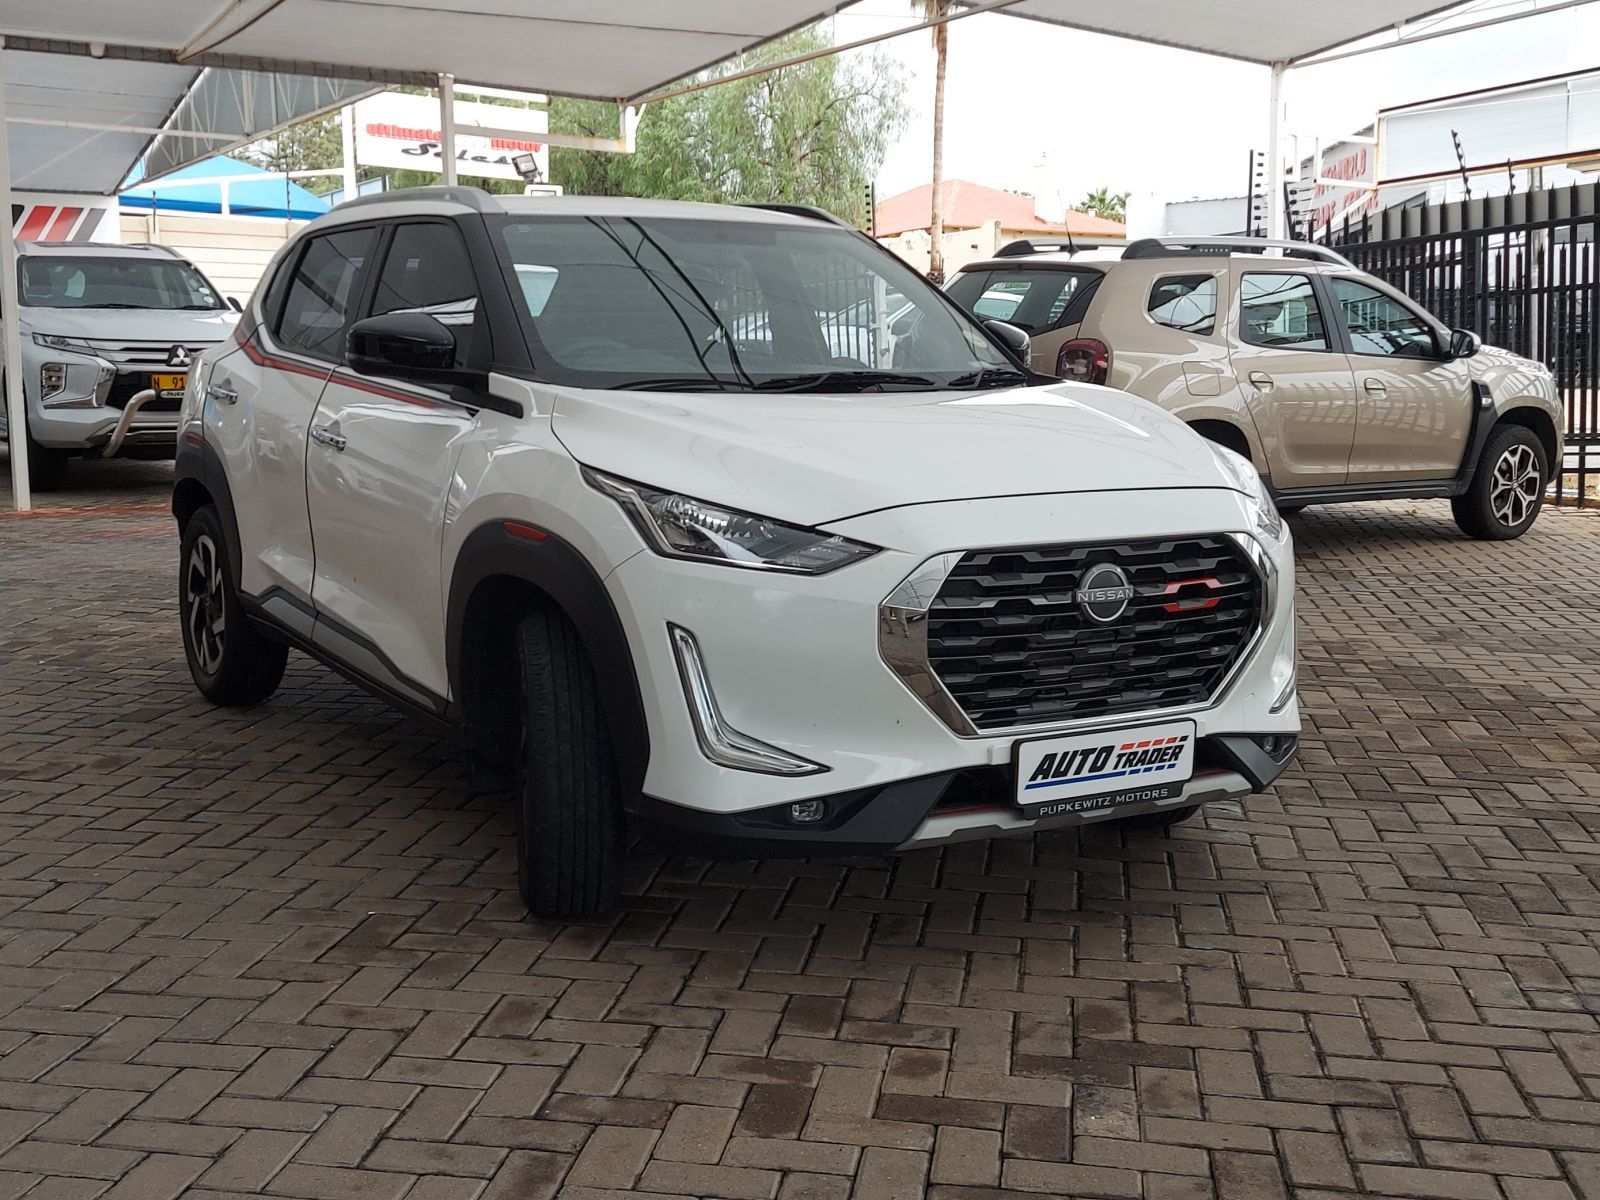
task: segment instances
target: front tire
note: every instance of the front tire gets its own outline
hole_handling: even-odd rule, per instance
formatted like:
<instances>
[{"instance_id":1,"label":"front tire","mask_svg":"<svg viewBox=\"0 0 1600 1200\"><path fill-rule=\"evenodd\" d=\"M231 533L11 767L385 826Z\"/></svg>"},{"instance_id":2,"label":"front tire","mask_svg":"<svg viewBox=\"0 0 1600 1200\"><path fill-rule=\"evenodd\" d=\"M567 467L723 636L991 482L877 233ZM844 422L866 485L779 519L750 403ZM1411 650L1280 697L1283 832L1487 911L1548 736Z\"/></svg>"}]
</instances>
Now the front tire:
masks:
<instances>
[{"instance_id":1,"label":"front tire","mask_svg":"<svg viewBox=\"0 0 1600 1200\"><path fill-rule=\"evenodd\" d=\"M592 666L575 628L561 613L537 609L522 619L517 631L517 654L521 677L523 723L517 852L520 893L529 910L536 916L559 919L596 916L614 907L620 896L625 854L625 823L614 753Z\"/></svg>"},{"instance_id":2,"label":"front tire","mask_svg":"<svg viewBox=\"0 0 1600 1200\"><path fill-rule=\"evenodd\" d=\"M30 437L26 438L30 489L43 493L60 491L65 485L70 455L66 452L41 446Z\"/></svg>"},{"instance_id":3,"label":"front tire","mask_svg":"<svg viewBox=\"0 0 1600 1200\"><path fill-rule=\"evenodd\" d=\"M1510 540L1521 536L1533 525L1542 504L1549 469L1542 443L1530 429L1519 425L1504 425L1494 431L1483 449L1469 490L1452 500L1452 511L1458 527L1469 536L1483 540Z\"/></svg>"},{"instance_id":4,"label":"front tire","mask_svg":"<svg viewBox=\"0 0 1600 1200\"><path fill-rule=\"evenodd\" d=\"M265 637L244 617L230 570L226 539L216 509L208 505L195 512L185 527L180 548L179 593L183 644L191 675L199 691L214 705L246 708L262 702L277 689L286 668L288 647Z\"/></svg>"}]
</instances>

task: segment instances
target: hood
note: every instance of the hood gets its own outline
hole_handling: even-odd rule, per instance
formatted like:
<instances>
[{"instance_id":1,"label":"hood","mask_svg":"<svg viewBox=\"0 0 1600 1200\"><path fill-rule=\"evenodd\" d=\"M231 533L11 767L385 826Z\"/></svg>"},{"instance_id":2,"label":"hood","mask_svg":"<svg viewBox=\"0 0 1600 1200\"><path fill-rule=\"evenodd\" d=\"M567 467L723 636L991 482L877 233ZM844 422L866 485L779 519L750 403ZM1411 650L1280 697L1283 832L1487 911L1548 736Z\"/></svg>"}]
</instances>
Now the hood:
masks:
<instances>
[{"instance_id":1,"label":"hood","mask_svg":"<svg viewBox=\"0 0 1600 1200\"><path fill-rule=\"evenodd\" d=\"M31 332L66 337L102 340L169 341L175 344L198 345L220 342L232 336L240 314L231 310L181 311L146 309L83 309L31 307L22 309L22 324Z\"/></svg>"},{"instance_id":2,"label":"hood","mask_svg":"<svg viewBox=\"0 0 1600 1200\"><path fill-rule=\"evenodd\" d=\"M1165 488L1226 488L1232 485L1203 440L1180 421L1154 405L1115 389L1064 383L1049 386L966 393L879 393L839 396L718 392L701 395L556 389L553 430L577 460L603 472L724 505L808 526L908 504L1021 495Z\"/></svg>"}]
</instances>

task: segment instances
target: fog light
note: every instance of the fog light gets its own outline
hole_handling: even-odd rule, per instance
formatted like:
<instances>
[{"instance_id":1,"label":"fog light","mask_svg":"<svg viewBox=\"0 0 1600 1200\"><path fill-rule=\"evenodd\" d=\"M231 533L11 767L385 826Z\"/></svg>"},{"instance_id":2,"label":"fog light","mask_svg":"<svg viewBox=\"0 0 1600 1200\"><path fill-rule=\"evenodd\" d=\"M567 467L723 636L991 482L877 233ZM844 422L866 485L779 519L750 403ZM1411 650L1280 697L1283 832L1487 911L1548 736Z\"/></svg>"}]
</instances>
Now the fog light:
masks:
<instances>
[{"instance_id":1,"label":"fog light","mask_svg":"<svg viewBox=\"0 0 1600 1200\"><path fill-rule=\"evenodd\" d=\"M1280 740L1277 736L1268 736L1261 740L1262 748L1267 755L1275 757L1279 750Z\"/></svg>"},{"instance_id":2,"label":"fog light","mask_svg":"<svg viewBox=\"0 0 1600 1200\"><path fill-rule=\"evenodd\" d=\"M41 366L40 377L41 399L48 399L59 394L66 388L67 365L59 362L47 362Z\"/></svg>"},{"instance_id":3,"label":"fog light","mask_svg":"<svg viewBox=\"0 0 1600 1200\"><path fill-rule=\"evenodd\" d=\"M820 800L792 803L789 808L789 816L792 823L799 824L808 824L822 821L827 816L827 802Z\"/></svg>"}]
</instances>

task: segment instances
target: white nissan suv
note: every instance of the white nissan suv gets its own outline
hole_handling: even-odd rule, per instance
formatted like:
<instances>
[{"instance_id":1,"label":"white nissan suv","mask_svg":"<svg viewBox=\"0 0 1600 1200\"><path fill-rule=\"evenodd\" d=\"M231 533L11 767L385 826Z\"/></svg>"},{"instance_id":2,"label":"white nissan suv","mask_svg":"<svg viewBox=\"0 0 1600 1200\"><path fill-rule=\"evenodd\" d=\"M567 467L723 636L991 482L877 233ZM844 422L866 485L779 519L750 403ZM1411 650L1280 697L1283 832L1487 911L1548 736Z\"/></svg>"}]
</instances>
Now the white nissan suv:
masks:
<instances>
[{"instance_id":1,"label":"white nissan suv","mask_svg":"<svg viewBox=\"0 0 1600 1200\"><path fill-rule=\"evenodd\" d=\"M705 851L749 856L866 854L1134 816L1165 825L1205 803L1267 787L1289 763L1297 743L1291 539L1251 466L1153 405L1115 390L1047 379L1020 367L1016 329L973 319L873 241L813 210L584 198L503 198L451 187L355 200L302 230L269 267L231 345L203 357L184 396L173 507L180 527L182 640L196 685L215 704L258 704L278 686L292 645L432 724L461 732L476 788L515 798L521 895L537 914L594 914L618 898L628 826ZM845 347L828 322L864 306L869 314ZM907 304L919 311L907 334L889 330Z\"/></svg>"}]
</instances>

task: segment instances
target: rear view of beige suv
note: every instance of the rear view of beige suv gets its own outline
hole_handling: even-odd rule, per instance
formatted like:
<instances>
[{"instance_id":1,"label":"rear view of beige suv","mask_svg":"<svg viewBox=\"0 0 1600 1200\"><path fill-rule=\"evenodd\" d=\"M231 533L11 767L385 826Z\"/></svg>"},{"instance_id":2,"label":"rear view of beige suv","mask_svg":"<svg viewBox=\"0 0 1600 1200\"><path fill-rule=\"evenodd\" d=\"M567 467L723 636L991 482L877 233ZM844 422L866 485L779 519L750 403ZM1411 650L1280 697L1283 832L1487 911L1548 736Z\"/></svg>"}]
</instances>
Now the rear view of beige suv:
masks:
<instances>
[{"instance_id":1,"label":"rear view of beige suv","mask_svg":"<svg viewBox=\"0 0 1600 1200\"><path fill-rule=\"evenodd\" d=\"M1543 365L1482 344L1472 332L1448 329L1405 295L1359 270L1332 250L1307 243L1197 238L1136 240L1123 250L1078 251L1063 245L1020 242L1002 248L994 259L970 264L947 286L949 295L980 318L1003 320L1030 334L1031 367L1042 373L1122 389L1162 405L1211 440L1251 460L1283 512L1329 502L1391 498L1450 498L1459 528L1475 538L1504 539L1521 536L1536 518L1553 465L1561 462L1562 415L1551 374Z\"/></svg>"}]
</instances>

